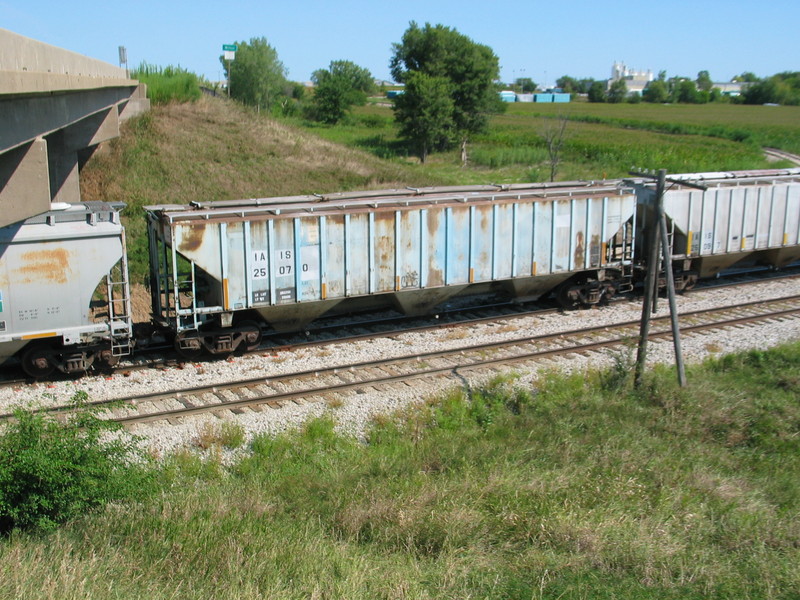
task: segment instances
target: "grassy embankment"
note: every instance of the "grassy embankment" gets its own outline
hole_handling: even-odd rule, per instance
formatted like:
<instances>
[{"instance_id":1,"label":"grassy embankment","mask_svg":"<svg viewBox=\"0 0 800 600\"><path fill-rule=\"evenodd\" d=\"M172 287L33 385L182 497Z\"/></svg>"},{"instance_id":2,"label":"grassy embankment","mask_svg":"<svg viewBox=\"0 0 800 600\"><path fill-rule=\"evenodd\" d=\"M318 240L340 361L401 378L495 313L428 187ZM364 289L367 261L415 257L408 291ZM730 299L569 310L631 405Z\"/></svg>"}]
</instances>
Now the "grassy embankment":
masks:
<instances>
[{"instance_id":1,"label":"grassy embankment","mask_svg":"<svg viewBox=\"0 0 800 600\"><path fill-rule=\"evenodd\" d=\"M185 455L167 463L147 501L114 504L99 514L78 518L49 536L18 532L0 542L0 598L112 599L389 598L681 598L798 598L800 575L800 344L728 358L689 369L689 388L679 390L667 370L656 371L641 394L629 390L626 359L603 375L544 375L536 390L509 390L508 381L466 395L460 392L420 409L380 420L364 444L334 435L330 419L315 420L301 432L254 440L251 455L229 469Z\"/></svg>"}]
</instances>

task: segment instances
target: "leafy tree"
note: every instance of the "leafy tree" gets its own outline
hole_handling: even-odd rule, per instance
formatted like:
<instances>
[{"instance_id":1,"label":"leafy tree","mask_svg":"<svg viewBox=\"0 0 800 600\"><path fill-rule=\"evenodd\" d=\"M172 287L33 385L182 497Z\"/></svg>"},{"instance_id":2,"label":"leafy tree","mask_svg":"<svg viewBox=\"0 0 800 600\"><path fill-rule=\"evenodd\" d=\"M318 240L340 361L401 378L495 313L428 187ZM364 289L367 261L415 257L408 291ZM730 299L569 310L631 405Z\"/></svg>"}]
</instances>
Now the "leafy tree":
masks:
<instances>
[{"instance_id":1,"label":"leafy tree","mask_svg":"<svg viewBox=\"0 0 800 600\"><path fill-rule=\"evenodd\" d=\"M683 79L676 85L676 101L680 103L698 103L699 101L698 91L694 81L687 79Z\"/></svg>"},{"instance_id":2,"label":"leafy tree","mask_svg":"<svg viewBox=\"0 0 800 600\"><path fill-rule=\"evenodd\" d=\"M729 102L728 96L725 96L719 88L715 87L710 90L709 95L708 102Z\"/></svg>"},{"instance_id":3,"label":"leafy tree","mask_svg":"<svg viewBox=\"0 0 800 600\"><path fill-rule=\"evenodd\" d=\"M745 72L732 78L732 82L757 82L761 80L758 76L751 72Z\"/></svg>"},{"instance_id":4,"label":"leafy tree","mask_svg":"<svg viewBox=\"0 0 800 600\"><path fill-rule=\"evenodd\" d=\"M522 93L531 93L535 91L538 85L530 78L525 78L517 78L515 81L515 85L520 89Z\"/></svg>"},{"instance_id":5,"label":"leafy tree","mask_svg":"<svg viewBox=\"0 0 800 600\"><path fill-rule=\"evenodd\" d=\"M800 105L800 72L782 72L758 82L754 83L743 92L745 104L762 104L771 103L789 105Z\"/></svg>"},{"instance_id":6,"label":"leafy tree","mask_svg":"<svg viewBox=\"0 0 800 600\"><path fill-rule=\"evenodd\" d=\"M443 129L452 130L451 140L458 140L461 146L462 162L466 163L466 148L469 137L485 130L488 124L488 114L500 111L500 102L493 83L499 75L498 58L488 46L478 44L454 29L441 25L419 27L415 22L411 22L400 43L393 44L393 55L390 62L391 72L395 81L407 84L414 79L413 73L425 74L429 80L416 79L418 103L405 102L403 110L395 110L395 115L405 136L418 148L424 146L418 138L408 136L422 136L426 139L441 137L422 133L420 127L434 125L428 115L414 113L414 109L427 110L436 105L439 117L445 103L431 98L422 99L419 95L423 93L440 93L447 88L451 99L451 112L448 122L435 126L439 132ZM404 125L409 120L415 123L414 127Z\"/></svg>"},{"instance_id":7,"label":"leafy tree","mask_svg":"<svg viewBox=\"0 0 800 600\"><path fill-rule=\"evenodd\" d=\"M312 76L312 81L316 84L316 88L313 100L315 116L319 120L331 124L339 122L354 105L365 105L367 94L373 90L374 84L372 76L368 69L360 67L349 60L331 61L329 68L315 71Z\"/></svg>"},{"instance_id":8,"label":"leafy tree","mask_svg":"<svg viewBox=\"0 0 800 600\"><path fill-rule=\"evenodd\" d=\"M595 103L606 102L606 95L605 84L601 81L594 81L591 85L588 91L588 100Z\"/></svg>"},{"instance_id":9,"label":"leafy tree","mask_svg":"<svg viewBox=\"0 0 800 600\"><path fill-rule=\"evenodd\" d=\"M649 83L642 94L642 99L647 102L656 103L663 103L667 102L669 95L667 84L662 80L658 79Z\"/></svg>"},{"instance_id":10,"label":"leafy tree","mask_svg":"<svg viewBox=\"0 0 800 600\"><path fill-rule=\"evenodd\" d=\"M578 93L579 91L580 84L578 80L574 78L566 75L559 77L556 81L556 86L561 89L566 93Z\"/></svg>"},{"instance_id":11,"label":"leafy tree","mask_svg":"<svg viewBox=\"0 0 800 600\"><path fill-rule=\"evenodd\" d=\"M628 93L627 86L624 79L618 79L613 82L610 87L607 96L607 101L611 103L618 103L624 101Z\"/></svg>"},{"instance_id":12,"label":"leafy tree","mask_svg":"<svg viewBox=\"0 0 800 600\"><path fill-rule=\"evenodd\" d=\"M643 100L642 95L639 93L631 93L626 96L625 101L626 102L630 104L638 104L642 102Z\"/></svg>"},{"instance_id":13,"label":"leafy tree","mask_svg":"<svg viewBox=\"0 0 800 600\"><path fill-rule=\"evenodd\" d=\"M251 38L250 42L237 42L238 48L234 61L226 61L221 55L220 59L230 83L230 95L244 104L268 110L272 109L283 94L286 83L286 69L278 57L276 50L268 44L266 37Z\"/></svg>"},{"instance_id":14,"label":"leafy tree","mask_svg":"<svg viewBox=\"0 0 800 600\"><path fill-rule=\"evenodd\" d=\"M447 77L435 77L419 71L407 73L404 92L395 98L394 110L395 116L400 125L399 136L409 141L420 160L424 163L432 150L441 150L451 146L455 132L454 111L452 96L452 83Z\"/></svg>"},{"instance_id":15,"label":"leafy tree","mask_svg":"<svg viewBox=\"0 0 800 600\"><path fill-rule=\"evenodd\" d=\"M579 93L587 94L592 85L596 82L593 78L585 78L579 80Z\"/></svg>"},{"instance_id":16,"label":"leafy tree","mask_svg":"<svg viewBox=\"0 0 800 600\"><path fill-rule=\"evenodd\" d=\"M588 93L591 87L596 81L592 78L585 78L579 79L566 75L564 75L556 80L556 85L565 92L573 94Z\"/></svg>"},{"instance_id":17,"label":"leafy tree","mask_svg":"<svg viewBox=\"0 0 800 600\"><path fill-rule=\"evenodd\" d=\"M697 89L703 91L709 92L711 89L713 84L709 73L707 70L703 70L698 73L696 81Z\"/></svg>"}]
</instances>

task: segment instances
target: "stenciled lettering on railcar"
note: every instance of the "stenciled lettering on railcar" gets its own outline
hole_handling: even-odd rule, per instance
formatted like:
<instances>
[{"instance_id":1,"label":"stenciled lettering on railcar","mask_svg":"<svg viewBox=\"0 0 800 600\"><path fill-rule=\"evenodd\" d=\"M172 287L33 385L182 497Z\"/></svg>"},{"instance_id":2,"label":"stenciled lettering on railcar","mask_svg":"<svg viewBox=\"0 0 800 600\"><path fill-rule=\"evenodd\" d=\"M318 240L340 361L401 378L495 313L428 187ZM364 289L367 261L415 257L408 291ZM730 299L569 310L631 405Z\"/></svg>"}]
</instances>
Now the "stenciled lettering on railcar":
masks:
<instances>
[{"instance_id":1,"label":"stenciled lettering on railcar","mask_svg":"<svg viewBox=\"0 0 800 600\"><path fill-rule=\"evenodd\" d=\"M301 258L300 269L302 282L319 278L319 246L303 246L301 250ZM279 277L294 277L296 268L295 259L295 253L293 249L281 249L274 252L273 259L274 276ZM267 250L253 250L251 257L250 270L252 280L263 280L269 278L269 256Z\"/></svg>"},{"instance_id":2,"label":"stenciled lettering on railcar","mask_svg":"<svg viewBox=\"0 0 800 600\"><path fill-rule=\"evenodd\" d=\"M268 252L261 250L256 250L252 252L251 267L250 265L252 280L269 279L269 273L268 269L269 267Z\"/></svg>"}]
</instances>

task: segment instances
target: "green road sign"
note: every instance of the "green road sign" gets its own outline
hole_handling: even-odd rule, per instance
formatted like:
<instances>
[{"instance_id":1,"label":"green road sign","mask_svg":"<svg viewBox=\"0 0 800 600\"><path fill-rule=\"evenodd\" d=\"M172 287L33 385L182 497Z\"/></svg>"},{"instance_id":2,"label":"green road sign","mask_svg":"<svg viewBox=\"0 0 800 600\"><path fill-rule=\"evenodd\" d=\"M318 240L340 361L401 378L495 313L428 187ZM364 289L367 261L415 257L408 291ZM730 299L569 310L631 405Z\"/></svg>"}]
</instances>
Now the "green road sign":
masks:
<instances>
[{"instance_id":1,"label":"green road sign","mask_svg":"<svg viewBox=\"0 0 800 600\"><path fill-rule=\"evenodd\" d=\"M238 46L235 44L224 44L222 47L223 51L229 51L234 52L238 50Z\"/></svg>"}]
</instances>

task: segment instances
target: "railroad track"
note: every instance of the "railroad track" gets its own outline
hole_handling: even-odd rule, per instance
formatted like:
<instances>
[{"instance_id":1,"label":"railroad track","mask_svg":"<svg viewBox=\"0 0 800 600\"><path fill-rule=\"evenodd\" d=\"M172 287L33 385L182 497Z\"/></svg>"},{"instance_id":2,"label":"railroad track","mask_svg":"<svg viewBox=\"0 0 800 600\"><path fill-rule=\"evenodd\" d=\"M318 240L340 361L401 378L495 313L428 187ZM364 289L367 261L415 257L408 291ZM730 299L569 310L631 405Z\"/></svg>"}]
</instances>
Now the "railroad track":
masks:
<instances>
[{"instance_id":1,"label":"railroad track","mask_svg":"<svg viewBox=\"0 0 800 600\"><path fill-rule=\"evenodd\" d=\"M572 354L587 354L629 343L638 336L639 320L548 335L525 335L509 340L434 352L416 353L392 358L291 373L266 378L260 377L230 383L195 387L135 396L109 401L97 401L89 404L97 408L107 408L104 417L126 425L164 421L180 423L182 418L208 413L224 418L242 412L278 409L290 403L300 404L324 400L334 394L341 394L361 389L411 384L414 380L429 378L454 378L468 372L492 370L519 363L530 363ZM750 302L733 306L688 312L680 316L681 330L684 334L756 323L768 320L800 317L800 295L765 301ZM671 338L669 319L665 316L653 320L650 339ZM45 410L55 414L69 412L64 406Z\"/></svg>"},{"instance_id":2,"label":"railroad track","mask_svg":"<svg viewBox=\"0 0 800 600\"><path fill-rule=\"evenodd\" d=\"M783 151L778 149L766 147L762 149L765 154L769 157L777 159L787 160L791 162L796 165L800 166L800 156Z\"/></svg>"}]
</instances>

